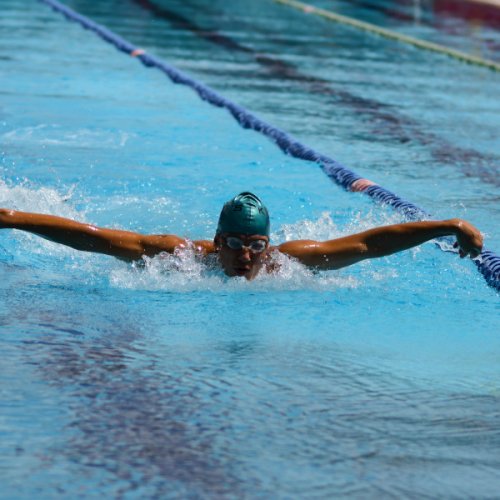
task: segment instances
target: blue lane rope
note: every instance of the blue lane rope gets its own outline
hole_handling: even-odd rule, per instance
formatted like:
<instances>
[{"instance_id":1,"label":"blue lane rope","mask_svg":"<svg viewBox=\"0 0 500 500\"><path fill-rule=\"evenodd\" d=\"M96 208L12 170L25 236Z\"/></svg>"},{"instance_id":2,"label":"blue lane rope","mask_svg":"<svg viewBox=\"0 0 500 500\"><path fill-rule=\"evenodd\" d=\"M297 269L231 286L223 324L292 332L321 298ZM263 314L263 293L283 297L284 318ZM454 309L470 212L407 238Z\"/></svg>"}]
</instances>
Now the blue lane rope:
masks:
<instances>
[{"instance_id":1,"label":"blue lane rope","mask_svg":"<svg viewBox=\"0 0 500 500\"><path fill-rule=\"evenodd\" d=\"M227 109L243 128L255 130L269 138L285 153L296 158L318 163L329 178L348 191L361 192L366 194L376 201L392 207L403 214L407 220L418 220L431 217L426 211L367 179L346 168L334 159L319 153L295 140L288 134L263 121L244 108L225 98L204 84L195 80L171 65L137 47L105 27L97 23L55 0L39 0L62 14L68 19L79 23L86 29L93 31L106 41L112 44L119 50L129 55L137 58L147 67L156 67L166 74L172 82L188 86L197 92L201 99L219 107ZM490 286L500 292L500 257L488 250L484 250L474 262Z\"/></svg>"}]
</instances>

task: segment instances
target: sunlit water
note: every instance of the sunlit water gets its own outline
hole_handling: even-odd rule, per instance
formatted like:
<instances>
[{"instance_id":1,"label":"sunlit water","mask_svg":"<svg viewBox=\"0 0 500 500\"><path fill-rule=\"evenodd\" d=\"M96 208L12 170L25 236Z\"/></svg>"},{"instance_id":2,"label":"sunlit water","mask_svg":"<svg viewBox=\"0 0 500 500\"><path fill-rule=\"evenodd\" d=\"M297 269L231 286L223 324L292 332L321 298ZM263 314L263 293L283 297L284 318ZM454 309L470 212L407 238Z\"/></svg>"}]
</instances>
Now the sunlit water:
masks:
<instances>
[{"instance_id":1,"label":"sunlit water","mask_svg":"<svg viewBox=\"0 0 500 500\"><path fill-rule=\"evenodd\" d=\"M247 282L201 264L188 252L146 260L144 267L129 265L105 256L81 253L17 231L0 231L1 331L0 495L4 498L107 497L272 498L495 497L500 487L499 295L486 285L473 264L428 244L409 252L335 272L315 273L281 256L279 273ZM188 89L171 84L162 74L144 67L38 3L9 0L2 5L0 120L1 157L0 206L59 215L101 225L149 233L175 233L192 239L213 237L220 204L241 190L255 190L271 209L273 242L302 238L327 239L402 219L360 194L344 193L329 181L317 166L286 157L268 140L238 127L227 113L204 104ZM319 21L268 2L91 2L74 0L71 5L139 45L180 66L297 137L441 217L468 217L486 232L486 246L500 252L499 214L497 75ZM200 33L218 32L228 38L200 37ZM462 33L459 44L466 50L471 39Z\"/></svg>"}]
</instances>

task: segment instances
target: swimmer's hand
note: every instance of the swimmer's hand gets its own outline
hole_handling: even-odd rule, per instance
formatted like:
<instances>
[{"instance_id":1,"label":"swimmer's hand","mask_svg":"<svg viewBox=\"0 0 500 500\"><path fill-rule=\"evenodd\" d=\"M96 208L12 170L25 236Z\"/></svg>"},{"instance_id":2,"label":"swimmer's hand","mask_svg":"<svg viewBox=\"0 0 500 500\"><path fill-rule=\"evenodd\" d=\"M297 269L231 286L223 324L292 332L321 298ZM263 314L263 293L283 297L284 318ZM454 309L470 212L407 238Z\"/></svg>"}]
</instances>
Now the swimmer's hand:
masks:
<instances>
[{"instance_id":1,"label":"swimmer's hand","mask_svg":"<svg viewBox=\"0 0 500 500\"><path fill-rule=\"evenodd\" d=\"M453 247L458 249L461 258L468 256L475 258L480 254L483 246L483 237L479 230L465 220L457 219L452 219L452 221L456 227L455 236L457 240Z\"/></svg>"},{"instance_id":2,"label":"swimmer's hand","mask_svg":"<svg viewBox=\"0 0 500 500\"><path fill-rule=\"evenodd\" d=\"M8 219L9 214L13 214L13 211L5 208L0 208L0 229L8 228L9 227L7 219Z\"/></svg>"}]
</instances>

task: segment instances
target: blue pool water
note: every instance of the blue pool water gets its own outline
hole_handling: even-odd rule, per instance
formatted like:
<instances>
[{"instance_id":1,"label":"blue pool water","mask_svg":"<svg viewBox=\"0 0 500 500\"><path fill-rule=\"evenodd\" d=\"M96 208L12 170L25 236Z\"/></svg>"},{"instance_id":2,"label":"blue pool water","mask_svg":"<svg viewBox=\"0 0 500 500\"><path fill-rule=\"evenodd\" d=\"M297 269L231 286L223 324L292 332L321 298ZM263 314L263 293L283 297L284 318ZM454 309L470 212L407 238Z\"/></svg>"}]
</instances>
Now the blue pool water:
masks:
<instances>
[{"instance_id":1,"label":"blue pool water","mask_svg":"<svg viewBox=\"0 0 500 500\"><path fill-rule=\"evenodd\" d=\"M16 231L1 231L0 372L0 473L2 498L226 498L434 497L493 498L500 488L499 294L487 286L473 264L428 244L409 252L335 272L314 274L288 261L280 274L249 283L202 269L192 258L151 260L143 270L104 256L80 253ZM376 225L401 221L401 216L360 194L346 193L330 182L317 166L284 156L268 139L240 128L226 112L203 103L190 89L176 85L35 1L7 0L2 3L0 119L0 206L65 216L98 224L148 233L175 233L194 238L212 238L221 204L242 189L255 190L271 209L273 239L331 238ZM483 229L487 247L499 253L499 115L498 74L313 18L268 1L244 2L73 0L68 4L147 50L181 68L295 137L442 218L460 215ZM457 29L453 43L472 50L479 34ZM366 8L367 1L348 13L377 22L381 14ZM423 32L444 43L450 39L430 23ZM482 38L497 40L497 32L484 25ZM331 7L345 8L347 2L331 2Z\"/></svg>"}]
</instances>

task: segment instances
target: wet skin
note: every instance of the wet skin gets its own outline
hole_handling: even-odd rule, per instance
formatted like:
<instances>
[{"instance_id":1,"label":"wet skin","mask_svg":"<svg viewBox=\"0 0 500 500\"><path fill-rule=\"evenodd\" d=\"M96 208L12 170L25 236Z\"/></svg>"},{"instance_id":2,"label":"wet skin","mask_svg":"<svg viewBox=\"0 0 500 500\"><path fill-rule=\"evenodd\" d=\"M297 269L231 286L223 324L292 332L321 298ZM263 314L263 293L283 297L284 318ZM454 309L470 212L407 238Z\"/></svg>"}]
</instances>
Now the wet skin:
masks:
<instances>
[{"instance_id":1,"label":"wet skin","mask_svg":"<svg viewBox=\"0 0 500 500\"><path fill-rule=\"evenodd\" d=\"M254 279L262 268L272 273L273 267L270 261L270 252L277 251L295 259L307 267L322 270L339 269L367 259L383 257L412 248L427 241L444 236L454 236L460 257L477 257L482 250L483 239L480 231L471 224L461 219L410 222L374 228L358 233L326 241L304 240L287 241L276 246L270 246L268 237L262 235L224 234L216 235L213 241L199 240L191 241L172 234L147 235L133 232L99 227L56 216L18 211L0 208L0 229L16 229L26 231L78 250L106 254L127 261L141 260L144 256L153 257L164 252L173 254L177 249L193 246L202 257L215 253L226 276L240 276L250 280ZM243 246L237 249L231 249L226 242L230 235L240 239ZM262 252L250 250L249 245L258 239L267 242Z\"/></svg>"}]
</instances>

